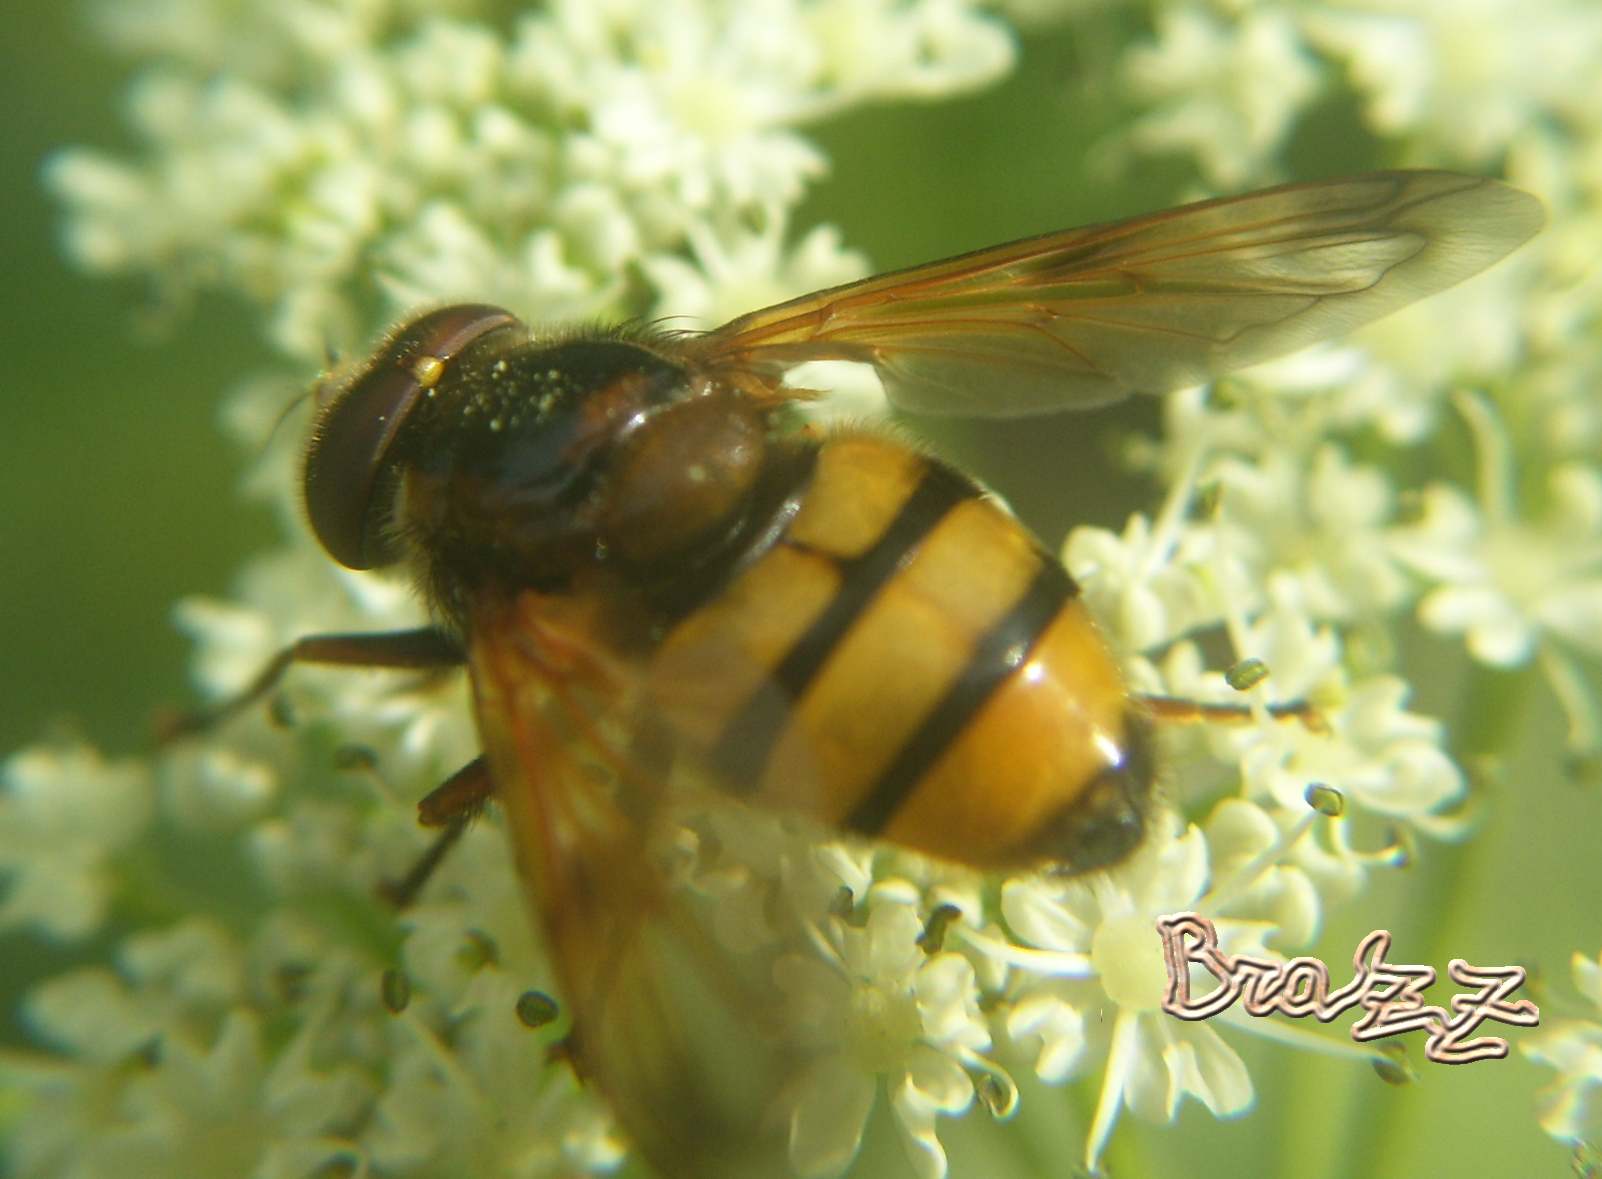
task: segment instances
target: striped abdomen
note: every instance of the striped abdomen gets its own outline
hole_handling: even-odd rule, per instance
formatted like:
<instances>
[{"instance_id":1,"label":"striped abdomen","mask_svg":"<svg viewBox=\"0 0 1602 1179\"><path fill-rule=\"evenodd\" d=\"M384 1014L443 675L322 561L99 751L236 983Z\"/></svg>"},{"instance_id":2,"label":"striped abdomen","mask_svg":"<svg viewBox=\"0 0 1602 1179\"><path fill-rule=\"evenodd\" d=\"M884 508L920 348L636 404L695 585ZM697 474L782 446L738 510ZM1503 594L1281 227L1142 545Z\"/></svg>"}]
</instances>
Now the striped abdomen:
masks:
<instances>
[{"instance_id":1,"label":"striped abdomen","mask_svg":"<svg viewBox=\"0 0 1602 1179\"><path fill-rule=\"evenodd\" d=\"M727 790L760 804L799 810L825 823L984 868L1052 860L1079 872L1116 862L1137 843L1152 776L1142 727L1114 662L1065 571L1018 523L951 468L885 438L846 434L821 443L812 463L796 466L790 515L759 537L726 587L675 622L652 657L649 679L654 708Z\"/></svg>"}]
</instances>

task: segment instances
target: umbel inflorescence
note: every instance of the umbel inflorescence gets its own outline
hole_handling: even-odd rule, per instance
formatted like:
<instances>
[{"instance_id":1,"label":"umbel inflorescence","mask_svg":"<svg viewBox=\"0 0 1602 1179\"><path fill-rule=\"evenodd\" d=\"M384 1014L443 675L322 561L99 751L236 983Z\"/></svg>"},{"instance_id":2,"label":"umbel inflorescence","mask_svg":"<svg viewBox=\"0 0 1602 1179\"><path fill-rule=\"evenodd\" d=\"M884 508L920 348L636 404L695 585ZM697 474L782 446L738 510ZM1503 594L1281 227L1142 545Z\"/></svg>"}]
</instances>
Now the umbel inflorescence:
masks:
<instances>
[{"instance_id":1,"label":"umbel inflorescence","mask_svg":"<svg viewBox=\"0 0 1602 1179\"><path fill-rule=\"evenodd\" d=\"M1249 701L1313 700L1327 724L1200 725L1164 742L1184 778L1150 843L1125 870L1094 882L978 878L911 857L718 818L688 827L682 870L716 907L721 940L764 946L775 899L810 914L816 938L783 952L782 999L812 1052L790 1095L790 1163L798 1175L836 1175L852 1165L881 1092L915 1174L944 1173L943 1126L996 1122L984 1147L1010 1158L1029 1139L1025 1119L1060 1120L1059 1089L1017 1097L1020 1076L1084 1087L1080 1166L1100 1165L1122 1111L1168 1122L1188 1095L1219 1116L1251 1108L1253 1082L1234 1044L1253 1031L1356 1054L1350 1043L1288 1024L1181 1024L1161 1014L1156 916L1187 909L1212 917L1229 952L1297 954L1314 941L1325 915L1380 884L1417 839L1461 835L1474 812L1440 720L1410 709L1410 668L1385 654L1413 616L1491 667L1535 667L1577 758L1596 754L1595 659L1602 646L1602 412L1595 397L1602 290L1586 265L1602 244L1600 19L1578 0L1529 10L1490 0L1474 5L1167 5L1117 47L1093 68L1130 113L1094 163L1115 168L1178 152L1214 192L1279 181L1298 117L1342 85L1389 162L1497 172L1544 198L1552 225L1518 260L1362 335L1166 401L1162 433L1128 448L1157 491L1121 530L1078 528L1063 551L1141 691L1235 701L1222 669L1250 657L1270 670ZM1071 2L983 6L958 0L556 3L508 13L501 6L148 0L101 9L101 31L140 64L126 108L142 147L128 158L72 148L49 164L72 258L92 270L148 275L170 296L220 290L259 306L265 334L302 371L419 304L464 299L507 304L532 321L690 314L701 326L868 270L832 226L792 235L793 212L826 161L807 128L864 103L937 99L1000 80L1018 52L1006 16L1097 22ZM473 827L421 902L398 918L372 892L418 854L411 802L476 748L461 685L306 671L285 686L299 724L287 733L252 715L150 761L106 761L86 746L43 746L13 755L0 801L0 923L73 943L109 935L112 955L34 987L24 1007L38 1044L0 1062L26 1113L7 1132L17 1174L552 1175L613 1171L626 1150L603 1109L514 1017L520 993L552 984L494 820ZM225 695L301 633L413 626L420 609L404 585L332 568L305 533L294 496L295 446L281 434L248 483L282 509L284 543L249 564L230 598L181 603L203 691ZM1595 1026L1580 1019L1532 1050L1561 1070L1542 1123L1565 1140L1594 1140ZM159 858L222 845L246 882L227 916ZM254 447L269 434L283 386L257 381L229 395L229 425ZM397 966L413 984L406 1009L392 1013L376 980ZM379 773L334 769L333 745L374 751ZM1339 792L1339 818L1309 809L1312 785ZM1452 432L1471 440L1472 471L1451 464Z\"/></svg>"}]
</instances>

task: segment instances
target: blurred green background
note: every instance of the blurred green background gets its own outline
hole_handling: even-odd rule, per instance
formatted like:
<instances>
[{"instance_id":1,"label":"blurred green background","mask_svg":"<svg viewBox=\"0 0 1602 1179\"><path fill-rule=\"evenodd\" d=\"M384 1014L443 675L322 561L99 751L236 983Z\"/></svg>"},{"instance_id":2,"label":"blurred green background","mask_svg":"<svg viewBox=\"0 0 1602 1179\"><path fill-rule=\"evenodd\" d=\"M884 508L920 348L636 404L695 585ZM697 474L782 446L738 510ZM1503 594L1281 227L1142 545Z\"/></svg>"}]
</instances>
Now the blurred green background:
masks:
<instances>
[{"instance_id":1,"label":"blurred green background","mask_svg":"<svg viewBox=\"0 0 1602 1179\"><path fill-rule=\"evenodd\" d=\"M73 727L114 753L142 747L153 704L185 698L185 645L170 625L170 605L184 593L222 593L244 556L272 541L270 521L234 495L241 458L220 440L215 409L228 386L270 363L245 307L214 299L163 318L137 281L108 281L71 271L57 249L55 213L39 182L41 160L58 144L125 145L117 112L126 66L97 52L72 7L45 0L12 0L0 53L0 110L6 111L0 226L10 282L5 337L11 368L0 401L0 641L7 670L0 705L0 751ZM1085 153L1127 113L1104 89L1102 48L1125 40L1120 15L1029 41L1021 70L1003 87L957 102L861 112L815 131L834 168L804 208L800 226L829 219L877 264L892 267L1013 237L1169 204L1189 177L1181 166L1152 165L1135 181L1085 182ZM1408 873L1377 879L1358 908L1336 919L1319 947L1340 981L1358 938L1379 925L1396 933L1396 961L1536 962L1566 992L1569 952L1602 947L1598 856L1602 797L1563 776L1560 727L1545 689L1534 677L1472 673L1451 645L1420 638L1406 645L1420 709L1444 715L1471 742L1492 726L1519 734L1518 752L1489 791L1486 828L1464 847L1429 847ZM1519 1057L1453 1069L1424 1063L1417 1037L1408 1046L1421 1082L1392 1089L1362 1066L1295 1053L1225 1031L1246 1056L1259 1094L1257 1110L1238 1122L1218 1122L1191 1105L1169 1130L1121 1126L1107 1164L1115 1175L1506 1176L1562 1173L1567 1152L1537 1128L1531 1092L1554 1076ZM1109 443L1122 431L1155 425L1155 405L1136 404L1094 417L940 431L939 442L998 488L1053 543L1076 520L1120 526L1128 511L1149 505L1149 491L1111 465ZM1295 175L1326 175L1378 163L1347 99L1336 93L1306 122L1289 157ZM1077 1114L1034 1146L1034 1164L985 1176L1071 1174L1094 1094L1029 1093L1027 1101L1065 1101ZM25 982L77 960L27 937L0 938L0 992L10 1018ZM975 1146L961 1126L948 1135L957 1167ZM1561 1013L1562 1000L1540 994L1549 1021Z\"/></svg>"},{"instance_id":2,"label":"blurred green background","mask_svg":"<svg viewBox=\"0 0 1602 1179\"><path fill-rule=\"evenodd\" d=\"M6 113L0 144L0 230L7 267L6 351L11 367L0 405L0 646L8 668L0 711L0 748L11 749L60 725L80 725L111 750L131 749L144 740L151 701L182 698L184 645L169 624L170 604L180 593L223 590L240 558L268 539L266 519L241 510L232 493L238 457L220 443L215 411L220 391L266 359L243 308L211 299L181 320L159 325L138 281L108 281L71 270L58 249L56 212L41 183L41 163L53 148L70 142L115 147L126 141L117 113L125 65L95 51L76 5L20 0L7 6L8 35L0 39L0 109Z\"/></svg>"}]
</instances>

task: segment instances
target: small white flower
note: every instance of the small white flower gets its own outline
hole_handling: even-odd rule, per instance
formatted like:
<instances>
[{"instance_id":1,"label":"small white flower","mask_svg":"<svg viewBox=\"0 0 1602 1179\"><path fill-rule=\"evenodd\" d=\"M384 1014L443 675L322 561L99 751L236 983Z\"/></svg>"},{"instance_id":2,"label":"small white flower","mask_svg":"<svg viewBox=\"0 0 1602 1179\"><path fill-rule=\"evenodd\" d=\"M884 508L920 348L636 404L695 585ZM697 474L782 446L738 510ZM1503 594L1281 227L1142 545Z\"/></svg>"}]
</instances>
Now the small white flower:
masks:
<instances>
[{"instance_id":1,"label":"small white flower","mask_svg":"<svg viewBox=\"0 0 1602 1179\"><path fill-rule=\"evenodd\" d=\"M1334 631L1315 627L1302 611L1282 598L1236 639L1239 656L1261 659L1270 672L1263 688L1274 702L1305 701L1318 713L1317 723L1265 718L1251 724L1208 725L1206 735L1221 761L1238 764L1248 796L1298 814L1305 812L1307 787L1318 783L1340 790L1355 806L1393 819L1422 820L1458 801L1465 787L1461 772L1441 747L1443 731L1439 721L1404 710L1409 686L1394 676L1373 676L1352 682L1342 660L1342 648ZM1240 704L1241 694L1228 687L1218 673L1205 671L1195 646L1179 643L1162 666L1168 692L1187 698Z\"/></svg>"},{"instance_id":2,"label":"small white flower","mask_svg":"<svg viewBox=\"0 0 1602 1179\"><path fill-rule=\"evenodd\" d=\"M1201 5L1159 10L1155 38L1126 55L1123 73L1134 91L1154 108L1137 118L1123 143L1147 154L1185 149L1195 155L1211 185L1224 191L1241 187L1249 178L1260 176L1281 145L1299 108L1315 94L1320 82L1319 70L1287 14L1264 5L1242 14L1214 15Z\"/></svg>"},{"instance_id":3,"label":"small white flower","mask_svg":"<svg viewBox=\"0 0 1602 1179\"><path fill-rule=\"evenodd\" d=\"M624 1160L623 1148L598 1104L578 1086L569 1069L550 1067L541 1037L520 1023L514 1011L520 988L515 977L492 967L479 971L483 984L469 1015L433 1026L413 1007L393 1020L389 1056L390 1081L374 1112L375 1124L366 1139L372 1163L384 1173L432 1175L499 1175L514 1179L567 1179L571 1176L610 1173Z\"/></svg>"},{"instance_id":4,"label":"small white flower","mask_svg":"<svg viewBox=\"0 0 1602 1179\"><path fill-rule=\"evenodd\" d=\"M736 225L719 232L703 225L690 232L691 259L664 253L648 257L641 263L661 295L655 310L668 328L710 329L745 312L763 308L799 295L844 283L867 274L866 259L843 246L838 230L831 226L819 226L793 245L786 245L786 218L774 208L758 230Z\"/></svg>"},{"instance_id":5,"label":"small white flower","mask_svg":"<svg viewBox=\"0 0 1602 1179\"><path fill-rule=\"evenodd\" d=\"M800 1034L816 1040L819 1053L794 1086L790 1119L790 1156L797 1173L807 1179L841 1174L855 1157L881 1079L887 1088L907 1155L920 1179L942 1179L947 1163L935 1129L936 1116L961 1114L972 1102L975 1089L965 1067L990 1045L990 1034L979 1011L973 965L957 953L927 954L917 942L924 923L895 886L881 881L868 895L866 924L859 928L833 918L827 930L833 959L793 957L782 962L775 974L792 1007Z\"/></svg>"},{"instance_id":6,"label":"small white flower","mask_svg":"<svg viewBox=\"0 0 1602 1179\"><path fill-rule=\"evenodd\" d=\"M1502 667L1527 663L1545 631L1583 648L1602 651L1602 512L1602 471L1570 465L1547 475L1554 508L1545 519L1531 522L1490 518L1458 489L1441 483L1424 491L1422 518L1417 525L1396 530L1393 540L1398 557L1439 585L1420 602L1420 618L1433 630L1464 635L1469 651L1484 663Z\"/></svg>"},{"instance_id":7,"label":"small white flower","mask_svg":"<svg viewBox=\"0 0 1602 1179\"><path fill-rule=\"evenodd\" d=\"M1587 103L1599 94L1593 63L1602 46L1602 16L1592 6L1577 2L1552 4L1540 19L1517 20L1504 0L1425 0L1400 11L1361 1L1314 6L1300 18L1309 43L1345 64L1347 75L1365 99L1365 112L1372 126L1383 135L1412 134L1434 149L1433 159L1448 155L1476 163L1491 160L1546 112L1590 118L1596 110Z\"/></svg>"},{"instance_id":8,"label":"small white flower","mask_svg":"<svg viewBox=\"0 0 1602 1179\"><path fill-rule=\"evenodd\" d=\"M1594 1019L1562 1019L1549 1022L1521 1039L1519 1048L1530 1060L1558 1069L1559 1076L1537 1094L1537 1117L1542 1127L1555 1138L1592 1147L1602 1144L1602 957L1593 961L1576 952L1572 959L1573 982L1579 994L1597 1010Z\"/></svg>"},{"instance_id":9,"label":"small white flower","mask_svg":"<svg viewBox=\"0 0 1602 1179\"><path fill-rule=\"evenodd\" d=\"M1218 1117L1242 1114L1253 1103L1252 1083L1241 1059L1207 1023L1175 1020L1160 1009L1168 980L1157 917L1194 910L1212 918L1206 895L1209 877L1207 839L1194 825L1179 836L1164 822L1131 861L1110 874L1085 881L1055 882L1046 877L1014 879L1003 886L1000 911L1017 942L1050 953L1014 960L1019 989L1010 1007L1007 1028L1013 1041L1034 1048L1037 1074L1053 1082L1084 1072L1091 1060L1105 1055L1100 1094L1085 1150L1084 1167L1094 1173L1122 1108L1149 1120L1171 1121L1185 1096L1196 1098ZM1230 953L1266 954L1261 941L1266 925L1224 918L1215 920L1221 947Z\"/></svg>"},{"instance_id":10,"label":"small white flower","mask_svg":"<svg viewBox=\"0 0 1602 1179\"><path fill-rule=\"evenodd\" d=\"M1517 255L1467 283L1441 293L1365 327L1351 337L1350 347L1361 350L1366 362L1354 376L1331 389L1333 416L1347 430L1373 424L1387 440L1399 445L1415 445L1439 430L1451 389L1489 385L1519 373L1526 364L1526 323L1508 309L1520 306L1546 283L1536 276L1532 255Z\"/></svg>"},{"instance_id":11,"label":"small white flower","mask_svg":"<svg viewBox=\"0 0 1602 1179\"><path fill-rule=\"evenodd\" d=\"M191 1034L209 1028L247 995L242 948L218 923L194 916L164 930L140 933L126 939L118 954L117 971L91 966L49 979L30 992L24 1011L30 1027L48 1043L88 1060L113 1066L138 1051L159 1043L164 1034Z\"/></svg>"},{"instance_id":12,"label":"small white flower","mask_svg":"<svg viewBox=\"0 0 1602 1179\"><path fill-rule=\"evenodd\" d=\"M439 873L426 898L409 908L401 919L407 935L401 959L412 982L451 1012L492 1008L501 998L502 977L525 981L525 985L550 985L551 970L530 921L525 890L514 869L505 832L494 822L473 823Z\"/></svg>"},{"instance_id":13,"label":"small white flower","mask_svg":"<svg viewBox=\"0 0 1602 1179\"><path fill-rule=\"evenodd\" d=\"M1593 704L1564 648L1595 656L1602 653L1602 470L1591 464L1565 463L1547 472L1548 506L1539 517L1520 516L1515 506L1513 457L1508 439L1486 403L1465 394L1457 402L1475 435L1480 469L1478 503L1451 485L1437 483L1424 490L1421 521L1393 531L1392 546L1398 558L1434 584L1419 603L1419 617L1431 629L1464 636L1469 652L1483 663L1499 667L1518 666L1537 656L1569 719L1571 747L1585 751L1598 741Z\"/></svg>"},{"instance_id":14,"label":"small white flower","mask_svg":"<svg viewBox=\"0 0 1602 1179\"><path fill-rule=\"evenodd\" d=\"M1388 478L1376 468L1353 465L1339 445L1325 441L1309 457L1290 447L1271 449L1254 462L1232 457L1220 460L1207 474L1220 485L1218 525L1231 530L1230 547L1279 583L1292 582L1305 610L1316 618L1345 619L1388 612L1404 599L1410 584L1385 547L1384 527L1389 523L1394 498Z\"/></svg>"},{"instance_id":15,"label":"small white flower","mask_svg":"<svg viewBox=\"0 0 1602 1179\"><path fill-rule=\"evenodd\" d=\"M1013 42L1007 30L986 13L954 0L912 6L890 0L823 0L808 7L808 24L823 46L822 68L838 103L889 90L916 96L944 95L986 84L1008 70L1014 61Z\"/></svg>"},{"instance_id":16,"label":"small white flower","mask_svg":"<svg viewBox=\"0 0 1602 1179\"><path fill-rule=\"evenodd\" d=\"M149 769L131 760L108 763L86 745L40 747L14 754L5 762L0 797L0 930L30 926L47 935L68 940L86 937L98 929L119 886L118 855L144 836L154 809Z\"/></svg>"},{"instance_id":17,"label":"small white flower","mask_svg":"<svg viewBox=\"0 0 1602 1179\"><path fill-rule=\"evenodd\" d=\"M1082 582L1086 600L1099 621L1110 628L1122 648L1134 652L1146 651L1189 631L1218 622L1222 613L1216 590L1219 553L1216 536L1208 529L1195 527L1180 514L1188 504L1190 488L1188 479L1171 489L1169 505L1155 521L1142 514L1132 514L1121 534L1089 526L1074 529L1065 542L1062 558L1069 572ZM1238 562L1228 562L1224 576L1243 572Z\"/></svg>"},{"instance_id":18,"label":"small white flower","mask_svg":"<svg viewBox=\"0 0 1602 1179\"><path fill-rule=\"evenodd\" d=\"M350 1068L310 1069L304 1036L279 1054L274 1064L267 1061L257 1020L239 1010L227 1015L212 1038L171 1031L159 1038L152 1059L122 1073L106 1072L97 1087L89 1074L80 1086L61 1086L34 1115L40 1122L80 1123L86 1138L58 1154L30 1128L34 1159L40 1166L55 1167L71 1160L71 1173L90 1179L120 1175L258 1175L268 1179L288 1179L320 1166L358 1162L361 1153L339 1133L355 1125L368 1095L366 1085Z\"/></svg>"},{"instance_id":19,"label":"small white flower","mask_svg":"<svg viewBox=\"0 0 1602 1179\"><path fill-rule=\"evenodd\" d=\"M164 809L188 828L216 832L236 829L267 814L280 788L276 768L265 761L248 758L235 751L221 748L181 749L164 761Z\"/></svg>"},{"instance_id":20,"label":"small white flower","mask_svg":"<svg viewBox=\"0 0 1602 1179\"><path fill-rule=\"evenodd\" d=\"M1272 932L1260 935L1281 949L1310 945L1320 929L1326 897L1332 902L1351 898L1362 881L1353 874L1334 881L1303 857L1302 846L1314 842L1304 835L1311 823L1297 820L1290 811L1270 811L1242 798L1224 798L1213 808L1204 825L1212 876L1209 899L1221 911L1238 918L1268 923Z\"/></svg>"},{"instance_id":21,"label":"small white flower","mask_svg":"<svg viewBox=\"0 0 1602 1179\"><path fill-rule=\"evenodd\" d=\"M552 229L537 229L515 242L497 241L460 206L439 200L425 206L414 220L387 238L375 261L389 301L397 308L472 299L507 306L534 322L558 322L593 318L612 305L621 288L615 282L604 286L570 260L566 241Z\"/></svg>"}]
</instances>

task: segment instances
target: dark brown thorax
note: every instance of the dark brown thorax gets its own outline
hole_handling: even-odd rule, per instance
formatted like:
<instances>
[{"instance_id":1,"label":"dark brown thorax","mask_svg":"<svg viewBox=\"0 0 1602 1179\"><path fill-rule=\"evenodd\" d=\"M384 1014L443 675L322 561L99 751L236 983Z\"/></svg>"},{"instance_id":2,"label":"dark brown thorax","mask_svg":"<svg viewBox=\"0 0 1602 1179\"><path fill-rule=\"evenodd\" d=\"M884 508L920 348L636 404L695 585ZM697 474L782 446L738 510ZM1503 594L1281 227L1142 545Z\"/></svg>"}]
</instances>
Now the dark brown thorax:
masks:
<instances>
[{"instance_id":1,"label":"dark brown thorax","mask_svg":"<svg viewBox=\"0 0 1602 1179\"><path fill-rule=\"evenodd\" d=\"M499 309L469 305L428 313L402 328L324 411L306 459L308 510L327 548L345 564L357 567L408 562L438 613L461 628L474 599L516 589L560 592L601 579L644 591L714 562L741 532L769 450L769 409L740 390L695 377L659 339L616 332L533 341L524 326Z\"/></svg>"}]
</instances>

